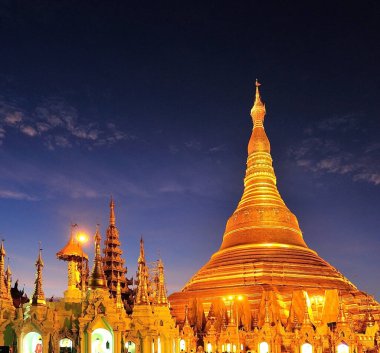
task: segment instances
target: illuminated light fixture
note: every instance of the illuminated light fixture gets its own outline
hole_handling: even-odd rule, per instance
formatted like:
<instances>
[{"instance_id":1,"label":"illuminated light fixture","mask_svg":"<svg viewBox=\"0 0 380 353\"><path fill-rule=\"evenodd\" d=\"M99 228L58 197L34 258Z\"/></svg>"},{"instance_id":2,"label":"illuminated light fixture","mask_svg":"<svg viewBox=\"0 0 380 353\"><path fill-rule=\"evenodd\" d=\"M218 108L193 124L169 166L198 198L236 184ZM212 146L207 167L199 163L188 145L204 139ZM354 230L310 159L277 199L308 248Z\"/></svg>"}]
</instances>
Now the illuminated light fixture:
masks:
<instances>
[{"instance_id":1,"label":"illuminated light fixture","mask_svg":"<svg viewBox=\"0 0 380 353\"><path fill-rule=\"evenodd\" d=\"M349 353L349 346L343 342L341 343L337 346L337 353Z\"/></svg>"},{"instance_id":2,"label":"illuminated light fixture","mask_svg":"<svg viewBox=\"0 0 380 353\"><path fill-rule=\"evenodd\" d=\"M180 351L185 351L186 349L186 343L184 339L181 339L180 342Z\"/></svg>"},{"instance_id":3,"label":"illuminated light fixture","mask_svg":"<svg viewBox=\"0 0 380 353\"><path fill-rule=\"evenodd\" d=\"M158 336L157 344L158 348L158 353L161 353L161 343L160 336Z\"/></svg>"},{"instance_id":4,"label":"illuminated light fixture","mask_svg":"<svg viewBox=\"0 0 380 353\"><path fill-rule=\"evenodd\" d=\"M86 243L89 239L88 235L86 233L82 232L78 232L76 236L77 239L79 243Z\"/></svg>"},{"instance_id":5,"label":"illuminated light fixture","mask_svg":"<svg viewBox=\"0 0 380 353\"><path fill-rule=\"evenodd\" d=\"M208 353L212 353L212 344L209 342L207 345L207 351Z\"/></svg>"},{"instance_id":6,"label":"illuminated light fixture","mask_svg":"<svg viewBox=\"0 0 380 353\"><path fill-rule=\"evenodd\" d=\"M311 344L307 342L305 343L301 346L301 353L311 353L313 352L313 348Z\"/></svg>"},{"instance_id":7,"label":"illuminated light fixture","mask_svg":"<svg viewBox=\"0 0 380 353\"><path fill-rule=\"evenodd\" d=\"M227 343L227 352L230 353L231 353L231 344L229 343Z\"/></svg>"},{"instance_id":8,"label":"illuminated light fixture","mask_svg":"<svg viewBox=\"0 0 380 353\"><path fill-rule=\"evenodd\" d=\"M268 343L264 341L265 342L261 342L259 345L259 353L269 353L269 345Z\"/></svg>"}]
</instances>

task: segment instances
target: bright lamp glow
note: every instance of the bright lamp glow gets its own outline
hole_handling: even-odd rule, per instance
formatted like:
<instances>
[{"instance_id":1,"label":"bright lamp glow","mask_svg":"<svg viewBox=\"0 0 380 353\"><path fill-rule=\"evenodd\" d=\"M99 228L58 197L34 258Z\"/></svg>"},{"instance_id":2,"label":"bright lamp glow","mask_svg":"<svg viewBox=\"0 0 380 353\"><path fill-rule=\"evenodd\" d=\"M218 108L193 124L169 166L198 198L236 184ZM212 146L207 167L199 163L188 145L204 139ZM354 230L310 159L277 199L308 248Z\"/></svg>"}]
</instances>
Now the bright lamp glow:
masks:
<instances>
[{"instance_id":1,"label":"bright lamp glow","mask_svg":"<svg viewBox=\"0 0 380 353\"><path fill-rule=\"evenodd\" d=\"M180 351L185 351L186 349L186 343L184 339L181 339L180 342Z\"/></svg>"},{"instance_id":2,"label":"bright lamp glow","mask_svg":"<svg viewBox=\"0 0 380 353\"><path fill-rule=\"evenodd\" d=\"M77 239L81 244L82 242L82 244L87 242L89 238L87 234L83 232L79 232L78 234L77 232Z\"/></svg>"},{"instance_id":3,"label":"bright lamp glow","mask_svg":"<svg viewBox=\"0 0 380 353\"><path fill-rule=\"evenodd\" d=\"M213 344L209 343L207 345L207 352L210 353L212 352L212 345Z\"/></svg>"},{"instance_id":4,"label":"bright lamp glow","mask_svg":"<svg viewBox=\"0 0 380 353\"><path fill-rule=\"evenodd\" d=\"M304 343L301 347L301 353L312 353L312 345L309 343Z\"/></svg>"},{"instance_id":5,"label":"bright lamp glow","mask_svg":"<svg viewBox=\"0 0 380 353\"><path fill-rule=\"evenodd\" d=\"M337 353L349 353L349 349L348 345L344 343L340 343L337 347Z\"/></svg>"},{"instance_id":6,"label":"bright lamp glow","mask_svg":"<svg viewBox=\"0 0 380 353\"><path fill-rule=\"evenodd\" d=\"M269 346L267 342L261 342L259 345L259 353L269 353Z\"/></svg>"}]
</instances>

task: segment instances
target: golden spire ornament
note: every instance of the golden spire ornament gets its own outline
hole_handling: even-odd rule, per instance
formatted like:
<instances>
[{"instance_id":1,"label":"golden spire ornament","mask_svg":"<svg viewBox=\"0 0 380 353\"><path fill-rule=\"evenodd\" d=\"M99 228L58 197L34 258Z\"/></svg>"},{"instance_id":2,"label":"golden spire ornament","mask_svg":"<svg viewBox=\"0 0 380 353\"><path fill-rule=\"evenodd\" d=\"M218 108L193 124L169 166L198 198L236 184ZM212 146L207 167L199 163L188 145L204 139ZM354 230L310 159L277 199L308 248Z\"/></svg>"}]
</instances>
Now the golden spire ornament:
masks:
<instances>
[{"instance_id":1,"label":"golden spire ornament","mask_svg":"<svg viewBox=\"0 0 380 353\"><path fill-rule=\"evenodd\" d=\"M149 304L148 289L148 271L146 265L144 246L144 242L142 237L141 236L140 245L140 252L138 260L138 284L137 289L136 300L135 301L137 305L145 305Z\"/></svg>"},{"instance_id":2,"label":"golden spire ornament","mask_svg":"<svg viewBox=\"0 0 380 353\"><path fill-rule=\"evenodd\" d=\"M44 263L42 257L42 251L41 244L40 242L39 248L39 252L37 260L35 264L36 266L36 275L34 292L31 300L32 304L37 306L42 305L46 305L45 294L44 296L43 287L42 270L44 266Z\"/></svg>"},{"instance_id":3,"label":"golden spire ornament","mask_svg":"<svg viewBox=\"0 0 380 353\"><path fill-rule=\"evenodd\" d=\"M110 218L109 222L110 226L115 226L116 222L115 212L114 207L115 209L115 204L112 196L111 195L110 206Z\"/></svg>"},{"instance_id":4,"label":"golden spire ornament","mask_svg":"<svg viewBox=\"0 0 380 353\"><path fill-rule=\"evenodd\" d=\"M11 292L12 284L12 274L9 263L9 257L8 259L8 265L5 273L7 288L7 294L9 299L12 300Z\"/></svg>"},{"instance_id":5,"label":"golden spire ornament","mask_svg":"<svg viewBox=\"0 0 380 353\"><path fill-rule=\"evenodd\" d=\"M161 259L159 259L157 269L158 267L158 281L157 292L156 301L158 305L162 305L163 306L168 304L168 301L166 291L165 280L164 271L164 267L163 263Z\"/></svg>"},{"instance_id":6,"label":"golden spire ornament","mask_svg":"<svg viewBox=\"0 0 380 353\"><path fill-rule=\"evenodd\" d=\"M2 240L0 246L0 299L2 298L6 298L7 296L7 290L5 278L5 270L4 272L5 264L5 258L6 254L4 246L4 240Z\"/></svg>"},{"instance_id":7,"label":"golden spire ornament","mask_svg":"<svg viewBox=\"0 0 380 353\"><path fill-rule=\"evenodd\" d=\"M90 278L89 279L89 286L91 289L95 289L99 288L104 289L107 287L106 284L106 278L103 269L103 268L100 245L101 241L101 237L99 229L99 225L97 225L96 230L96 232L94 238L95 248L94 263Z\"/></svg>"}]
</instances>

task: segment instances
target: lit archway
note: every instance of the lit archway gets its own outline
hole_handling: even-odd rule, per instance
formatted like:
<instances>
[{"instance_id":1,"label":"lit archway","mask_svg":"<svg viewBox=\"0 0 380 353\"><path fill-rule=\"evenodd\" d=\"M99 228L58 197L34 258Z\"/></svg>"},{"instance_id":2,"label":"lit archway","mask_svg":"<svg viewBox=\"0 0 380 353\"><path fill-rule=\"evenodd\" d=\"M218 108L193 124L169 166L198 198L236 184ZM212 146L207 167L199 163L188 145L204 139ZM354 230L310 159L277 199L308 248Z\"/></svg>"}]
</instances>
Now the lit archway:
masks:
<instances>
[{"instance_id":1,"label":"lit archway","mask_svg":"<svg viewBox=\"0 0 380 353\"><path fill-rule=\"evenodd\" d=\"M108 330L101 328L97 328L92 332L91 339L91 347L92 353L109 353L113 352L113 344L112 335Z\"/></svg>"},{"instance_id":2,"label":"lit archway","mask_svg":"<svg viewBox=\"0 0 380 353\"><path fill-rule=\"evenodd\" d=\"M43 342L42 338L40 334L36 332L30 332L24 336L23 341L23 353L42 353Z\"/></svg>"},{"instance_id":3,"label":"lit archway","mask_svg":"<svg viewBox=\"0 0 380 353\"><path fill-rule=\"evenodd\" d=\"M269 344L266 342L264 341L260 343L259 346L259 353L269 353Z\"/></svg>"},{"instance_id":4,"label":"lit archway","mask_svg":"<svg viewBox=\"0 0 380 353\"><path fill-rule=\"evenodd\" d=\"M162 353L161 348L161 340L160 336L158 336L157 343L157 353Z\"/></svg>"},{"instance_id":5,"label":"lit archway","mask_svg":"<svg viewBox=\"0 0 380 353\"><path fill-rule=\"evenodd\" d=\"M185 351L186 349L186 343L184 339L181 339L179 344L180 350L181 351Z\"/></svg>"},{"instance_id":6,"label":"lit archway","mask_svg":"<svg viewBox=\"0 0 380 353\"><path fill-rule=\"evenodd\" d=\"M127 353L136 353L136 344L132 341L127 341L127 344L126 342L125 346Z\"/></svg>"},{"instance_id":7,"label":"lit archway","mask_svg":"<svg viewBox=\"0 0 380 353\"><path fill-rule=\"evenodd\" d=\"M340 343L337 347L337 353L349 353L349 346L345 343L344 342Z\"/></svg>"},{"instance_id":8,"label":"lit archway","mask_svg":"<svg viewBox=\"0 0 380 353\"><path fill-rule=\"evenodd\" d=\"M301 353L312 353L313 349L312 351L312 345L309 343L308 342L304 343L301 347Z\"/></svg>"},{"instance_id":9,"label":"lit archway","mask_svg":"<svg viewBox=\"0 0 380 353\"><path fill-rule=\"evenodd\" d=\"M226 343L226 350L228 353L232 353L231 348L231 343Z\"/></svg>"},{"instance_id":10,"label":"lit archway","mask_svg":"<svg viewBox=\"0 0 380 353\"><path fill-rule=\"evenodd\" d=\"M209 341L207 344L207 353L211 353L212 351L212 345Z\"/></svg>"},{"instance_id":11,"label":"lit archway","mask_svg":"<svg viewBox=\"0 0 380 353\"><path fill-rule=\"evenodd\" d=\"M59 341L60 353L70 353L72 352L73 344L72 340L68 338L64 338Z\"/></svg>"}]
</instances>

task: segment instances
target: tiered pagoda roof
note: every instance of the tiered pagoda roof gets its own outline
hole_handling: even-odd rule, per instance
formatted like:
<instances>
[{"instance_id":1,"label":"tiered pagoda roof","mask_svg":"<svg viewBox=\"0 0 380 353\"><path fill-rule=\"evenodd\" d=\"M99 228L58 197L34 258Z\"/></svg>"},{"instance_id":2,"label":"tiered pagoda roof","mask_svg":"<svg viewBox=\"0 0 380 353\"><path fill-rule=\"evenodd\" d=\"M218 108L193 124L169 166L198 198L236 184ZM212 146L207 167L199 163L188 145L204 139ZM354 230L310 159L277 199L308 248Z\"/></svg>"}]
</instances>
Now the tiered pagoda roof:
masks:
<instances>
[{"instance_id":1,"label":"tiered pagoda roof","mask_svg":"<svg viewBox=\"0 0 380 353\"><path fill-rule=\"evenodd\" d=\"M119 238L119 232L116 226L115 207L114 201L111 197L110 206L110 210L109 225L106 232L105 247L103 251L104 254L103 259L103 265L104 271L107 281L107 286L113 297L116 297L118 282L119 282L121 294L124 300L129 296L130 290L127 285L131 283L126 277L127 269L124 265L126 261L121 257L123 253L120 247L121 245Z\"/></svg>"}]
</instances>

